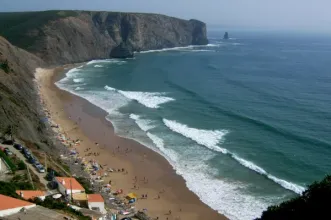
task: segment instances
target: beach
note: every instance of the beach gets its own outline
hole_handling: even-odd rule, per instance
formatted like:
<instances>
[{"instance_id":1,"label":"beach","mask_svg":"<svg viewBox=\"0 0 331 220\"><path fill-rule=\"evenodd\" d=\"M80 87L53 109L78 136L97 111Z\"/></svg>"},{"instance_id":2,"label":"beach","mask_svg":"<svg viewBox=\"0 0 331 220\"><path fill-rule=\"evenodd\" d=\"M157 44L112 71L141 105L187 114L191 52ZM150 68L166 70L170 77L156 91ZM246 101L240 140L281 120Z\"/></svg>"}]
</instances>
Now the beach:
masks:
<instances>
[{"instance_id":1,"label":"beach","mask_svg":"<svg viewBox=\"0 0 331 220\"><path fill-rule=\"evenodd\" d=\"M79 140L79 145L71 146L82 157L87 161L94 160L101 165L104 172L110 168L119 172L110 172L107 176L103 178L105 184L110 183L113 190L123 189L123 195L133 192L137 194L138 200L134 206L138 210L146 209L149 216L160 219L179 219L183 220L188 219L227 219L224 216L213 210L205 204L192 192L186 187L184 179L178 175L166 159L157 153L142 145L134 141L117 136L111 123L105 119L107 113L101 109L81 98L65 91L58 89L54 83L60 79L74 65L69 65L52 69L37 69L36 76L36 80L38 87L41 100L49 115L52 121L59 126L66 137L72 140ZM147 195L147 198L140 198L143 196ZM204 192L207 194L212 192Z\"/></svg>"}]
</instances>

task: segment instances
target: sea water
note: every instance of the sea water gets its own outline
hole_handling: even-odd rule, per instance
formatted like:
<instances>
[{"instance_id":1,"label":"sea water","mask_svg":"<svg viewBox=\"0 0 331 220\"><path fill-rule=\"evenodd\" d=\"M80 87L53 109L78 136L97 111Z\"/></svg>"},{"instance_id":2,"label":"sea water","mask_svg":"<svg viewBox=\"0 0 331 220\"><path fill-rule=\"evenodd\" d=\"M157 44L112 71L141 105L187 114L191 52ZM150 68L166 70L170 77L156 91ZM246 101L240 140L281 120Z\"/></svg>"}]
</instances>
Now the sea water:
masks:
<instances>
[{"instance_id":1,"label":"sea water","mask_svg":"<svg viewBox=\"0 0 331 220\"><path fill-rule=\"evenodd\" d=\"M303 192L307 185L329 173L331 168L331 96L331 74L330 70L331 42L330 37L310 34L304 34L269 32L233 33L233 39L222 40L223 32L215 30L209 33L210 44L203 46L193 46L142 52L136 54L134 59L118 60L114 59L93 61L71 70L56 84L61 88L84 98L108 112L107 120L112 122L118 135L136 140L164 156L178 173L184 177L188 188L198 195L203 202L231 219L252 219L261 215L262 211L270 205L279 203Z\"/></svg>"}]
</instances>

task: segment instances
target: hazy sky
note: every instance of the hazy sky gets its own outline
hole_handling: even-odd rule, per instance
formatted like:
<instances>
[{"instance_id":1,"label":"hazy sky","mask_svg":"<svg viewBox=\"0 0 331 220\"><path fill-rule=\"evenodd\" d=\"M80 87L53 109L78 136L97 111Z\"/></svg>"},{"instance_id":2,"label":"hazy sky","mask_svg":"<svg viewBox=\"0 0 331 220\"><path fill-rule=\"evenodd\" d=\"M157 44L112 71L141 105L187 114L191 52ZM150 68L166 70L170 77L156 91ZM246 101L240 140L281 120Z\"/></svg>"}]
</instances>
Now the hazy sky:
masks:
<instances>
[{"instance_id":1,"label":"hazy sky","mask_svg":"<svg viewBox=\"0 0 331 220\"><path fill-rule=\"evenodd\" d=\"M0 0L1 11L16 11L60 9L73 9L96 10L146 12L160 13L183 18L196 18L204 21L209 24L216 24L225 25L231 27L254 27L284 29L302 29L331 30L331 13L329 12L331 7L331 0Z\"/></svg>"}]
</instances>

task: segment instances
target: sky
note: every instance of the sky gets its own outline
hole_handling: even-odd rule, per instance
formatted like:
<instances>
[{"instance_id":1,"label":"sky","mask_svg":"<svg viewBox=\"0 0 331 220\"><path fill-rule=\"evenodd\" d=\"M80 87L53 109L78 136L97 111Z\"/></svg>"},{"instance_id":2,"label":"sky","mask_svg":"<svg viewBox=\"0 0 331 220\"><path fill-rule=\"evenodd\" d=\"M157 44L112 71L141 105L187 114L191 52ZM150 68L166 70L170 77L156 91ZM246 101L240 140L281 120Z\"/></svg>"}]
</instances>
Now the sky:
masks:
<instances>
[{"instance_id":1,"label":"sky","mask_svg":"<svg viewBox=\"0 0 331 220\"><path fill-rule=\"evenodd\" d=\"M260 28L275 29L322 30L331 30L331 14L329 11L331 7L331 0L0 0L0 11L32 11L58 9L93 10L112 11L143 12L160 13L172 16L188 19L195 18L203 21L210 25L221 25L226 27L241 28Z\"/></svg>"}]
</instances>

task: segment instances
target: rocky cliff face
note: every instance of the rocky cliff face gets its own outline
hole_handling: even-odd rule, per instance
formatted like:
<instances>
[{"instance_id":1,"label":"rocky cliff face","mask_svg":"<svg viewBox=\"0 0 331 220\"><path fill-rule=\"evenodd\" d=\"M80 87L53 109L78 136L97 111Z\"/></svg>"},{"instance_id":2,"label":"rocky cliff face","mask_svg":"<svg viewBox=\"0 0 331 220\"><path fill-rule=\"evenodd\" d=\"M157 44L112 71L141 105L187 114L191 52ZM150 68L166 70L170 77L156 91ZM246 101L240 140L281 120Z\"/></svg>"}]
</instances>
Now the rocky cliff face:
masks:
<instances>
[{"instance_id":1,"label":"rocky cliff face","mask_svg":"<svg viewBox=\"0 0 331 220\"><path fill-rule=\"evenodd\" d=\"M22 38L12 39L8 38L13 44L24 48L38 56L50 64L61 64L86 61L93 59L97 59L108 58L113 48L123 43L133 50L136 51L156 49L192 45L200 45L209 43L206 37L206 25L202 22L195 20L184 20L157 14L124 13L112 12L84 12L86 11L67 12L53 11L51 16L47 14L47 17L43 23L35 27L27 21L27 23L32 27L26 30L15 30L24 37L38 39L28 44L22 42ZM13 30L0 30L6 37L12 35ZM33 19L45 12L36 12L35 16L27 19ZM9 17L0 17L4 22Z\"/></svg>"},{"instance_id":2,"label":"rocky cliff face","mask_svg":"<svg viewBox=\"0 0 331 220\"><path fill-rule=\"evenodd\" d=\"M41 142L44 138L42 137L44 133L44 126L40 119L40 115L38 109L37 93L33 81L34 76L33 75L35 68L44 64L44 62L39 58L23 50L11 45L7 40L0 36L0 63L7 63L8 69L0 68L0 133L3 134L11 127L12 132L16 137L20 137L23 139L37 142Z\"/></svg>"}]
</instances>

